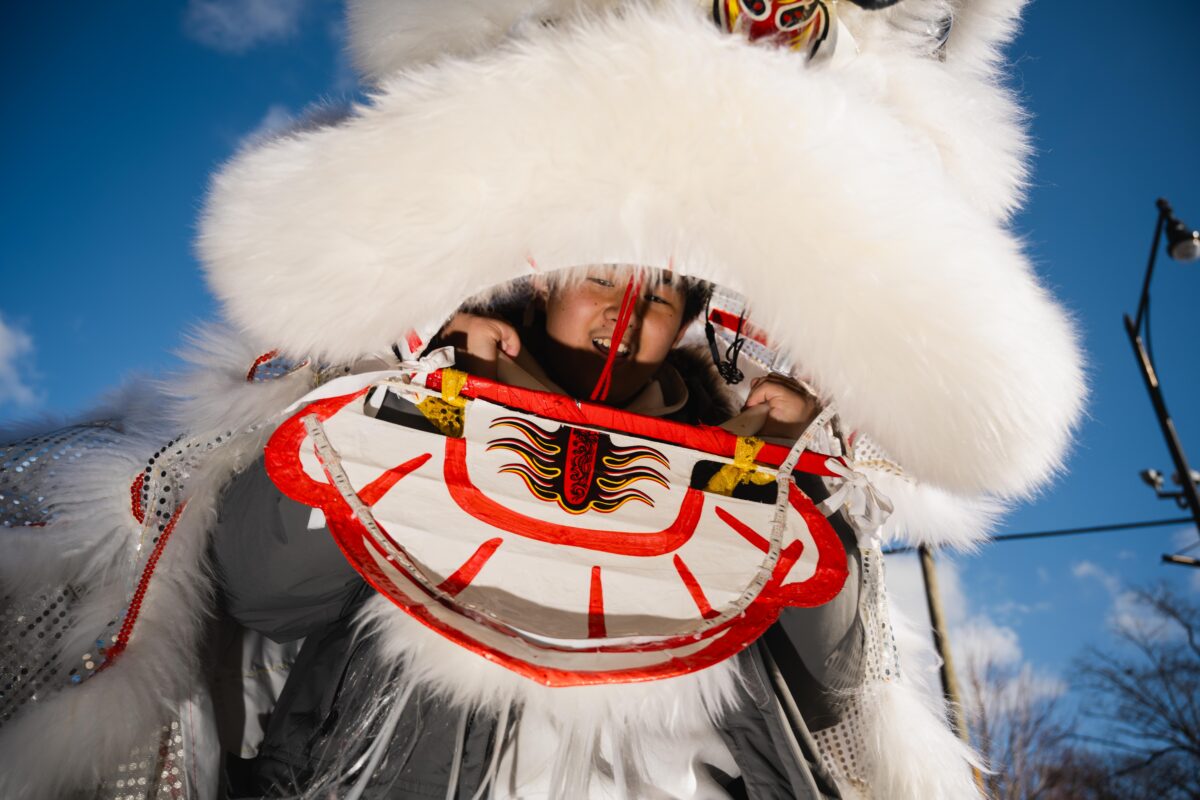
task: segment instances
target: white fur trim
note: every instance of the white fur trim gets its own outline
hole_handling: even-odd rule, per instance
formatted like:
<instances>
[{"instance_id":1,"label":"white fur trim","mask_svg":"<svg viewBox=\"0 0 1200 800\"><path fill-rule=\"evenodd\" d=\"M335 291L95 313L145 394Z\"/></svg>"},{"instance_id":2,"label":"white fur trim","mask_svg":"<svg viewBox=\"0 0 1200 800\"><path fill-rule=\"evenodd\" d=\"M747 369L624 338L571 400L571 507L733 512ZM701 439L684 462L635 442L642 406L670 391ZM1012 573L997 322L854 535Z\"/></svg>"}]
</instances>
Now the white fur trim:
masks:
<instances>
[{"instance_id":1,"label":"white fur trim","mask_svg":"<svg viewBox=\"0 0 1200 800\"><path fill-rule=\"evenodd\" d=\"M207 577L201 569L207 526L213 516L217 490L209 485L206 500L194 500L182 516L155 570L129 645L110 669L100 673L76 687L64 687L6 725L0 735L0 760L7 766L0 776L0 796L36 799L62 797L77 789L95 785L166 719L172 707L192 696L197 676L195 660L200 628L210 602ZM87 647L82 639L95 638L123 605L127 584L119 571L108 582L85 596L74 638L65 648ZM136 541L136 533L125 533L122 545Z\"/></svg>"},{"instance_id":2,"label":"white fur trim","mask_svg":"<svg viewBox=\"0 0 1200 800\"><path fill-rule=\"evenodd\" d=\"M868 775L871 797L881 800L968 800L982 797L970 770L981 765L974 751L950 730L940 709L933 705L914 687L902 681L876 685L863 699L867 759L870 766Z\"/></svg>"},{"instance_id":3,"label":"white fur trim","mask_svg":"<svg viewBox=\"0 0 1200 800\"><path fill-rule=\"evenodd\" d=\"M251 337L216 322L196 328L191 332L181 356L189 366L187 370L161 383L161 390L167 399L166 411L178 429L190 431L236 431L281 411L316 386L316 370L311 364L289 375L263 382L247 382L247 375L255 360L276 348L270 340L256 343Z\"/></svg>"},{"instance_id":4,"label":"white fur trim","mask_svg":"<svg viewBox=\"0 0 1200 800\"><path fill-rule=\"evenodd\" d=\"M230 477L258 454L272 428L265 427L252 434L237 435L207 457L188 487L188 504L158 562L128 646L110 668L77 685L49 694L0 729L0 796L50 800L99 783L180 706L197 700L197 652L202 626L212 602L205 552L222 488ZM197 338L196 373L178 380L175 390L191 393L191 399L173 399L145 385L127 391L137 414L115 412L120 436L106 452L60 469L63 498L54 498L55 521L18 541L6 536L5 567L20 563L22 570L7 568L0 577L8 593L71 583L89 588L71 611L76 619L60 650L59 663L74 665L120 612L137 577L132 570L140 527L131 516L129 485L149 454L169 436L165 417L198 434L239 432L274 415L310 388L309 378L301 373L265 383L246 383L246 372L258 353L234 335L212 328ZM201 777L212 772L200 763Z\"/></svg>"},{"instance_id":5,"label":"white fur trim","mask_svg":"<svg viewBox=\"0 0 1200 800\"><path fill-rule=\"evenodd\" d=\"M393 72L453 56L471 56L485 51L528 28L589 10L598 10L619 5L626 0L456 0L450 4L442 0L349 0L347 11L351 55L360 72L371 82L377 82Z\"/></svg>"},{"instance_id":6,"label":"white fur trim","mask_svg":"<svg viewBox=\"0 0 1200 800\"><path fill-rule=\"evenodd\" d=\"M884 62L890 94L898 106L913 111L910 121L925 130L942 153L948 171L967 188L971 199L990 212L1007 217L1020 205L1026 185L1029 148L1023 129L1023 114L1009 92L1003 88L1002 49L1015 36L1019 15L1027 0L906 0L884 10L865 11L843 1L839 14L860 49ZM663 0L464 0L449 4L433 0L353 0L347 5L352 56L367 79L377 84L393 73L455 56L471 58L523 37L545 23L561 24L621 7L653 6ZM950 36L941 52L937 52L940 28L952 19ZM711 12L708 0L691 0L687 5L702 16Z\"/></svg>"},{"instance_id":7,"label":"white fur trim","mask_svg":"<svg viewBox=\"0 0 1200 800\"><path fill-rule=\"evenodd\" d=\"M378 595L369 600L358 616L358 623L379 635L379 656L387 663L401 662L405 678L438 693L456 706L487 710L497 715L510 706L519 706L552 720L564 730L596 731L605 728L618 732L627 726L649 734L677 732L714 724L736 701L739 675L734 658L697 673L645 683L550 688L536 683L455 644L397 608L388 598Z\"/></svg>"},{"instance_id":8,"label":"white fur trim","mask_svg":"<svg viewBox=\"0 0 1200 800\"><path fill-rule=\"evenodd\" d=\"M373 103L339 125L270 143L235 160L215 180L199 243L212 287L240 327L291 352L342 361L385 350L408 330L438 323L469 293L529 273L528 257L544 268L608 262L668 265L735 289L754 299L756 321L773 333L853 427L868 432L919 478L958 491L1026 492L1053 474L1081 408L1083 385L1073 326L1038 283L1016 241L946 165L967 157L940 148L922 108L932 90L907 92L888 77L895 63L865 54L839 69L806 68L788 53L745 46L687 11L630 11L619 17L541 32L471 63L449 62L388 80ZM972 169L995 167L980 147ZM921 82L924 69L914 65L905 77Z\"/></svg>"},{"instance_id":9,"label":"white fur trim","mask_svg":"<svg viewBox=\"0 0 1200 800\"><path fill-rule=\"evenodd\" d=\"M946 546L969 551L984 543L1006 509L1004 502L983 495L967 497L953 494L935 486L924 485L894 474L878 470L864 469L875 488L892 502L894 510L879 533L883 542L916 545Z\"/></svg>"},{"instance_id":10,"label":"white fur trim","mask_svg":"<svg viewBox=\"0 0 1200 800\"><path fill-rule=\"evenodd\" d=\"M873 798L916 798L934 800L981 800L982 796L972 774L972 769L985 769L982 759L974 750L954 733L948 721L948 710L939 682L940 659L934 649L928 627L920 628L904 615L889 598L888 612L900 666L900 679L872 686L864 707L867 711L864 728L870 769L869 779Z\"/></svg>"}]
</instances>

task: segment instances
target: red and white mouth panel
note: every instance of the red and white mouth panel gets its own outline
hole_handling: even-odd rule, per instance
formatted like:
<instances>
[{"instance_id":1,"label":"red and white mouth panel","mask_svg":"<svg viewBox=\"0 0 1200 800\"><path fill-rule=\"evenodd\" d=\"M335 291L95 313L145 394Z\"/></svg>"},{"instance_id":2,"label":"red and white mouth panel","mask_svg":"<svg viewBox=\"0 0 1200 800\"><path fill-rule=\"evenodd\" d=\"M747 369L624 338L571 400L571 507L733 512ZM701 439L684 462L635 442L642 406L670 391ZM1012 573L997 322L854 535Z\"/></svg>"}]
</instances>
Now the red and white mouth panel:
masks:
<instances>
[{"instance_id":1,"label":"red and white mouth panel","mask_svg":"<svg viewBox=\"0 0 1200 800\"><path fill-rule=\"evenodd\" d=\"M730 462L668 441L624 434L610 428L563 423L477 398L467 404L463 438L452 438L364 415L361 391L305 405L277 430L267 448L268 473L287 495L320 509L348 559L378 589L408 613L463 646L540 682L554 685L645 680L691 672L733 655L760 635L786 605L817 605L835 597L846 576L845 553L835 533L806 496L789 483L784 526L774 531L775 505L712 494L690 485L697 460Z\"/></svg>"}]
</instances>

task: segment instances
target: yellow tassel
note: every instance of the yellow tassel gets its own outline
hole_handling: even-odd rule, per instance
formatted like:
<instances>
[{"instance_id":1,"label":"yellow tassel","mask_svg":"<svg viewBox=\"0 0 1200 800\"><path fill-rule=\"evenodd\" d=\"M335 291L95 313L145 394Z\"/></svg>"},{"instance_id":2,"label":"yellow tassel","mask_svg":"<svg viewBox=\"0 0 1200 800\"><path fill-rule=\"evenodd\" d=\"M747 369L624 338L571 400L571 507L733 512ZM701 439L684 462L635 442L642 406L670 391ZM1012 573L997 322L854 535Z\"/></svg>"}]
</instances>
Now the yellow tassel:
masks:
<instances>
[{"instance_id":1,"label":"yellow tassel","mask_svg":"<svg viewBox=\"0 0 1200 800\"><path fill-rule=\"evenodd\" d=\"M725 465L711 477L705 491L730 497L737 486L745 484L763 485L776 481L774 476L758 471L755 459L764 444L763 440L753 437L739 437L735 448L734 463Z\"/></svg>"}]
</instances>

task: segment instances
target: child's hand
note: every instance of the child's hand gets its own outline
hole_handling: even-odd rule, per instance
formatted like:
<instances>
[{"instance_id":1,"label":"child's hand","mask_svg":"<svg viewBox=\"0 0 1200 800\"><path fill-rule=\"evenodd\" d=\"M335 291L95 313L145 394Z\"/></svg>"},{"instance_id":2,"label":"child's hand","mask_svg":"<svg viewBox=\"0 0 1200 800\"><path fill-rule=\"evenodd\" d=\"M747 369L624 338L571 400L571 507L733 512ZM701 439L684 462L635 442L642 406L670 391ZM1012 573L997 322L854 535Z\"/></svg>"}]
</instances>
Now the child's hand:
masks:
<instances>
[{"instance_id":1,"label":"child's hand","mask_svg":"<svg viewBox=\"0 0 1200 800\"><path fill-rule=\"evenodd\" d=\"M441 331L441 337L445 343L454 347L461 366L470 373L488 378L496 378L496 361L500 352L514 359L521 351L521 343L517 330L503 320L463 313L457 313Z\"/></svg>"},{"instance_id":2,"label":"child's hand","mask_svg":"<svg viewBox=\"0 0 1200 800\"><path fill-rule=\"evenodd\" d=\"M816 399L800 386L782 376L772 374L756 380L743 408L746 409L765 404L767 408L767 419L758 436L797 440L818 412Z\"/></svg>"}]
</instances>

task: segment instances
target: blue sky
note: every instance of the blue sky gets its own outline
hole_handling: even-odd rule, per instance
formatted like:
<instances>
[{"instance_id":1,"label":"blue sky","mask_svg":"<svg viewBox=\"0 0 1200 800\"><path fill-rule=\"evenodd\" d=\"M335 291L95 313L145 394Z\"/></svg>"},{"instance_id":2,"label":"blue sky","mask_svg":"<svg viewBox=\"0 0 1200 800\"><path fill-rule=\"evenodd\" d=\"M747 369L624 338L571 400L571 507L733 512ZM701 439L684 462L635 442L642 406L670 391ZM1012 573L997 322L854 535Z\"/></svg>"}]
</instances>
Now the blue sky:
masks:
<instances>
[{"instance_id":1,"label":"blue sky","mask_svg":"<svg viewBox=\"0 0 1200 800\"><path fill-rule=\"evenodd\" d=\"M155 373L169 367L188 326L214 313L190 246L208 176L248 134L278 124L313 102L346 100L357 90L342 50L341 6L331 0L136 2L73 5L68 22L54 4L20 3L10 9L0 64L9 123L0 130L0 220L0 423L37 414L70 415L134 372ZM1152 15L1117 0L1034 0L1012 54L1011 82L1027 101L1037 153L1030 201L1015 221L1043 277L1078 320L1090 360L1091 408L1065 473L1043 495L1015 509L1001 530L1018 531L1183 516L1138 481L1137 470L1152 466L1169 473L1169 459L1120 322L1136 301L1155 218L1154 199L1166 195L1184 220L1200 226L1200 182L1197 178L1200 2L1173 0L1151 4ZM1200 592L1200 570L1160 565L1160 554L1197 540L1194 530L1178 527L990 546L974 557L958 557L947 570L952 615L965 640L989 636L1042 671L1070 683L1072 661L1087 642L1106 646L1108 620L1129 610L1122 584L1164 580L1187 592ZM1200 375L1195 357L1200 264L1180 265L1163 258L1153 285L1155 350L1166 397L1192 461L1200 464ZM912 596L914 566L909 556L891 561L897 584Z\"/></svg>"}]
</instances>

